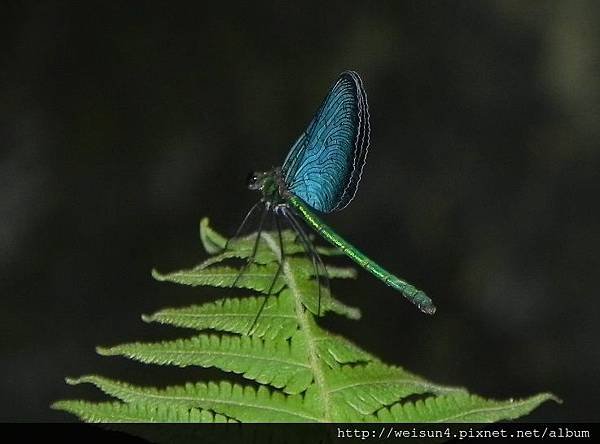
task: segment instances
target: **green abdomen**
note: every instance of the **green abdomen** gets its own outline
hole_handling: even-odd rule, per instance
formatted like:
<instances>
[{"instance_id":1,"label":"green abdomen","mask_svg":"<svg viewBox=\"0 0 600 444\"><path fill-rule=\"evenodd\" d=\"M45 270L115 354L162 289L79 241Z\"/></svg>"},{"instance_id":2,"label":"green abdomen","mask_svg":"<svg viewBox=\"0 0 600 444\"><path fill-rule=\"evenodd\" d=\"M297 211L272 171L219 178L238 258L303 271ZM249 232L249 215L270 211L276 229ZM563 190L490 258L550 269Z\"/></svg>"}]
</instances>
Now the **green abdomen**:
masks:
<instances>
[{"instance_id":1,"label":"green abdomen","mask_svg":"<svg viewBox=\"0 0 600 444\"><path fill-rule=\"evenodd\" d=\"M407 282L390 273L336 233L332 228L327 225L301 200L295 196L290 196L289 203L306 222L310 226L329 242L342 250L348 256L363 268L381 280L386 284L399 291L422 311L428 314L434 314L436 309L431 299L422 291L417 289Z\"/></svg>"}]
</instances>

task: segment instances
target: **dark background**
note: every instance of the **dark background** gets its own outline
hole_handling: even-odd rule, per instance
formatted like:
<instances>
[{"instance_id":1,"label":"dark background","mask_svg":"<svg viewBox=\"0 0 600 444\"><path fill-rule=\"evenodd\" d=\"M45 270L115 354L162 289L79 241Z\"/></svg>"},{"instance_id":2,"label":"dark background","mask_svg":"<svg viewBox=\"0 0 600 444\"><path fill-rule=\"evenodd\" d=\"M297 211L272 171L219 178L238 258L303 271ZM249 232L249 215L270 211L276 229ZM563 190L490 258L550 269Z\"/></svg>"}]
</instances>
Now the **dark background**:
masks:
<instances>
[{"instance_id":1,"label":"dark background","mask_svg":"<svg viewBox=\"0 0 600 444\"><path fill-rule=\"evenodd\" d=\"M598 204L600 113L600 3L594 1L502 2L344 2L155 3L3 3L0 27L0 254L2 313L0 384L0 419L7 421L64 421L71 417L49 409L50 402L63 398L100 398L92 388L65 386L62 377L98 373L140 383L162 384L211 378L215 374L201 369L160 368L94 354L94 345L183 336L185 331L141 323L139 316L166 306L182 306L209 300L216 292L157 283L150 278L151 267L167 270L194 265L204 257L197 235L198 220L207 214L217 229L231 234L257 195L244 188L247 172L279 165L341 70L352 68L362 75L369 99L372 127L371 151L357 198L345 211L325 217L328 223L382 264L426 290L439 308L435 317L423 315L396 293L362 271L357 282L335 282L334 291L341 299L361 307L365 318L359 322L331 318L326 324L389 362L401 365L436 382L464 386L481 395L506 399L550 390L565 401L562 405L547 403L527 418L540 421L598 420L599 314L598 282L600 237Z\"/></svg>"}]
</instances>

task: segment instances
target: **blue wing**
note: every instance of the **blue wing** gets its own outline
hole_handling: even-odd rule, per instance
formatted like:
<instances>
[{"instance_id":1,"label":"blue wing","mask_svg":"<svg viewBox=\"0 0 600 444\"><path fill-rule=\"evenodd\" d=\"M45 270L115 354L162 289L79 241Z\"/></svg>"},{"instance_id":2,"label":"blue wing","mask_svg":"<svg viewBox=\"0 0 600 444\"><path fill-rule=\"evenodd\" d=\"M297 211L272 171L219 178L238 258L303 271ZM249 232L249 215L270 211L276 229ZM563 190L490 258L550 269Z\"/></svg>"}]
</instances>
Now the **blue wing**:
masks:
<instances>
[{"instance_id":1,"label":"blue wing","mask_svg":"<svg viewBox=\"0 0 600 444\"><path fill-rule=\"evenodd\" d=\"M344 209L354 197L361 177L368 149L370 128L367 99L360 77L354 71L343 72L332 88L306 130L298 139L290 151L284 162L282 173L289 190L316 210L326 213Z\"/></svg>"}]
</instances>

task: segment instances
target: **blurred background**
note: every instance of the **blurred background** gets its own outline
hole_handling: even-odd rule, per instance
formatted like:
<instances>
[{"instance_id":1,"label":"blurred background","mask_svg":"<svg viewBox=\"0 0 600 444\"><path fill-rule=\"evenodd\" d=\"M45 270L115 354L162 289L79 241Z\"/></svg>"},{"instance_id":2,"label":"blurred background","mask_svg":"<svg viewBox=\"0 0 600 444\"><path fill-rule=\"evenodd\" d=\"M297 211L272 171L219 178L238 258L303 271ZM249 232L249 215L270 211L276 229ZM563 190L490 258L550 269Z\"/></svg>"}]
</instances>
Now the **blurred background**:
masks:
<instances>
[{"instance_id":1,"label":"blurred background","mask_svg":"<svg viewBox=\"0 0 600 444\"><path fill-rule=\"evenodd\" d=\"M246 173L279 165L341 71L351 68L361 73L369 99L372 126L371 149L358 195L345 211L325 217L332 227L383 265L427 291L439 309L433 318L422 314L392 290L362 271L356 282L334 282L333 291L343 300L363 309L360 323L333 317L324 323L390 363L401 365L436 382L464 386L483 396L508 399L550 390L565 401L562 405L547 402L526 419L534 421L598 421L600 346L599 256L600 108L600 3L593 1L504 1L424 2L367 2L237 3L11 2L3 4L0 31L0 256L2 311L0 386L0 421L65 421L73 418L49 409L50 402L63 398L102 399L93 388L65 386L63 377L98 373L139 383L167 384L215 376L204 369L161 368L95 355L94 346L186 336L186 331L141 323L140 315L163 307L196 304L231 293L157 283L149 276L152 266L165 271L195 265L205 257L198 238L198 219L208 215L216 229L231 234L258 195L245 189Z\"/></svg>"}]
</instances>

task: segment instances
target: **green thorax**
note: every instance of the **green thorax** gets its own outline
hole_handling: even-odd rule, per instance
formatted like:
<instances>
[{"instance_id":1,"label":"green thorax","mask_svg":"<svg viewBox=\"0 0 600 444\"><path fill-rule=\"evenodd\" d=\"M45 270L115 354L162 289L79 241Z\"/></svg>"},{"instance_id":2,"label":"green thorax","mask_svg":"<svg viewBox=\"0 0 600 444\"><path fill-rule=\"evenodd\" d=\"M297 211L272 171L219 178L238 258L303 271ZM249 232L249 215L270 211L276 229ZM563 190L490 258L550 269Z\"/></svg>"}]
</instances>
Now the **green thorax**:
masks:
<instances>
[{"instance_id":1,"label":"green thorax","mask_svg":"<svg viewBox=\"0 0 600 444\"><path fill-rule=\"evenodd\" d=\"M285 182L281 174L281 169L277 167L265 172L252 172L248 178L248 189L261 191L263 196L263 200L274 206L284 203L289 196Z\"/></svg>"}]
</instances>

